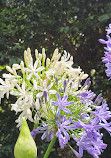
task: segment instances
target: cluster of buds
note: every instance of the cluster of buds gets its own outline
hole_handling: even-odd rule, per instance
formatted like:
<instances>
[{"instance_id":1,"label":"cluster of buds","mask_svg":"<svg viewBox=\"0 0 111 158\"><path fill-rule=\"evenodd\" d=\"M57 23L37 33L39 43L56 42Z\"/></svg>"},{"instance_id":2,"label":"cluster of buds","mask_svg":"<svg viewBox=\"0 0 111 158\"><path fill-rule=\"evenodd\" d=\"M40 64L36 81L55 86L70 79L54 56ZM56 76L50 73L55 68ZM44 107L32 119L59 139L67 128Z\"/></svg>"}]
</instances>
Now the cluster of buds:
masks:
<instances>
[{"instance_id":1,"label":"cluster of buds","mask_svg":"<svg viewBox=\"0 0 111 158\"><path fill-rule=\"evenodd\" d=\"M77 157L83 157L83 151L85 150L89 153L95 158L97 158L106 147L107 145L103 143L102 137L103 135L100 131L101 127L102 128L106 129L110 134L111 130L111 122L107 121L111 118L111 112L110 112L106 102L103 99L102 94L99 94L96 98L96 95L89 89L91 82L87 75L79 68L73 68L73 58L68 52L64 51L63 55L56 49L53 54L51 59L47 58L46 57L45 49L43 47L41 55L36 49L35 54L36 59L34 63L31 53L31 50L28 48L24 53L24 63L22 60L20 64L13 64L12 67L6 66L6 67L10 74L3 74L4 80L0 79L0 98L3 98L5 93L8 99L9 98L9 94L17 97L17 101L12 105L11 109L20 114L16 122L18 123L17 127L21 127L23 117L29 120L35 124L37 128L34 129L31 133L32 137L35 137L37 134L42 133L42 140L46 139L47 141L51 141L56 136L59 141L60 147L63 148L68 144ZM79 152L78 152L70 146L70 139L75 140L79 148Z\"/></svg>"}]
</instances>

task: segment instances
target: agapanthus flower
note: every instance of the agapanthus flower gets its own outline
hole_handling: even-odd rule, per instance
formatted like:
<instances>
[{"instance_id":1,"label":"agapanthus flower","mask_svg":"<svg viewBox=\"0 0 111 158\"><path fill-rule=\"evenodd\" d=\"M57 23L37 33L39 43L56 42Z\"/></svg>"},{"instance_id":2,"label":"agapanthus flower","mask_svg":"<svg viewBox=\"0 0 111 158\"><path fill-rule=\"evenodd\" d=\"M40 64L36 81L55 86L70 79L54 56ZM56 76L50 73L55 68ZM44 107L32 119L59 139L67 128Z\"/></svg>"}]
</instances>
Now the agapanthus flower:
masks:
<instances>
[{"instance_id":1,"label":"agapanthus flower","mask_svg":"<svg viewBox=\"0 0 111 158\"><path fill-rule=\"evenodd\" d=\"M98 134L100 133L95 133L95 137L93 137L94 133L90 133L90 137L89 135L86 134L88 133L82 133L81 137L80 139L73 137L73 139L77 142L77 146L79 146L79 152L77 152L77 151L73 149L73 151L78 158L84 157L83 156L83 151L85 150L95 158L99 158L99 154L100 156L102 151L103 153L103 148L104 150L107 146L104 142L103 144L103 140L100 139L102 139L102 135Z\"/></svg>"},{"instance_id":2,"label":"agapanthus flower","mask_svg":"<svg viewBox=\"0 0 111 158\"><path fill-rule=\"evenodd\" d=\"M92 104L93 103L93 99L94 99L96 95L94 93L94 91L93 93L90 89L89 91L79 93L78 95L80 98L83 104L87 105L88 106Z\"/></svg>"},{"instance_id":3,"label":"agapanthus flower","mask_svg":"<svg viewBox=\"0 0 111 158\"><path fill-rule=\"evenodd\" d=\"M52 89L51 89L53 85L53 82L52 82L48 85L47 86L47 81L45 79L42 84L39 86L38 85L38 90L40 90L40 92L35 96L39 98L43 96L44 92L46 92L50 94L56 94L56 90ZM42 91L42 92L41 93L41 91Z\"/></svg>"},{"instance_id":4,"label":"agapanthus flower","mask_svg":"<svg viewBox=\"0 0 111 158\"><path fill-rule=\"evenodd\" d=\"M111 111L110 113L109 108L106 102L103 102L101 106L94 106L96 110L95 111L91 111L89 112L93 115L95 115L95 117L99 120L97 121L102 122L107 123L107 119L108 121L111 117Z\"/></svg>"},{"instance_id":5,"label":"agapanthus flower","mask_svg":"<svg viewBox=\"0 0 111 158\"><path fill-rule=\"evenodd\" d=\"M46 139L47 141L51 141L53 139L54 133L52 131L48 131L48 125L43 122L42 123L43 126L39 127L35 129L34 128L32 132L31 130L31 134L33 138L38 134L43 133L41 137L42 140Z\"/></svg>"},{"instance_id":6,"label":"agapanthus flower","mask_svg":"<svg viewBox=\"0 0 111 158\"><path fill-rule=\"evenodd\" d=\"M70 144L70 139L73 138L79 148L79 153L71 147L75 154L79 157L83 157L83 151L85 150L96 158L101 154L106 147L106 144L103 143L102 136L103 136L99 129L105 128L111 135L111 123L109 120L111 117L111 113L107 105L103 100L102 94L100 94L96 97L95 93L89 89L91 84L90 78L87 78L89 74L85 74L80 67L74 68L72 67L73 63L73 57L64 50L63 54L58 52L60 51L57 48L54 52L51 59L46 57L45 49L43 48L41 54L35 49L35 61L33 61L30 48L28 48L24 53L24 61L21 61L20 64L13 64L12 67L7 66L8 74L3 74L4 80L0 79L0 100L6 94L8 99L10 94L16 97L15 103L11 104L11 110L14 110L18 116L16 121L17 127L21 128L22 122L23 117L28 120L35 124L31 134L33 138L38 134L42 134L41 138L42 140L53 141L54 137L58 138L59 144L61 148L64 148L65 146ZM110 30L110 25L107 31L107 41L103 40L99 40L103 43L107 45L106 52L105 56L103 59L105 64L107 68L107 72L108 76L111 76L110 70L111 66L111 53L110 55L111 42L109 34Z\"/></svg>"},{"instance_id":7,"label":"agapanthus flower","mask_svg":"<svg viewBox=\"0 0 111 158\"><path fill-rule=\"evenodd\" d=\"M58 137L60 146L62 147L60 148L64 148L70 139L70 137L67 131L68 129L68 131L71 130L75 129L75 126L72 124L71 123L72 119L71 118L68 120L67 121L66 116L61 115L60 118L60 123L58 120L56 121L58 128L58 132L57 130L56 136ZM69 125L70 124L72 125Z\"/></svg>"},{"instance_id":8,"label":"agapanthus flower","mask_svg":"<svg viewBox=\"0 0 111 158\"><path fill-rule=\"evenodd\" d=\"M99 42L103 44L106 44L106 47L104 47L105 51L104 53L105 53L104 57L102 57L102 62L105 63L106 68L107 68L105 72L106 72L107 77L111 78L111 39L110 35L111 31L111 24L108 25L110 26L106 29L107 33L106 32L107 41L103 40L104 39L99 39Z\"/></svg>"},{"instance_id":9,"label":"agapanthus flower","mask_svg":"<svg viewBox=\"0 0 111 158\"><path fill-rule=\"evenodd\" d=\"M59 93L57 93L57 99L58 101L57 102L55 101L50 102L55 106L59 107L57 108L56 117L60 117L59 116L62 109L65 113L70 114L71 114L71 111L67 108L66 107L71 105L72 103L73 105L73 101L68 102L67 99L68 99L68 95L66 95L61 98Z\"/></svg>"},{"instance_id":10,"label":"agapanthus flower","mask_svg":"<svg viewBox=\"0 0 111 158\"><path fill-rule=\"evenodd\" d=\"M79 157L82 157L83 155L83 150L85 150L89 153L95 158L100 158L97 156L101 154L102 151L103 153L103 149L105 149L107 145L103 143L102 138L103 134L101 134L99 130L102 128L103 128L103 127L100 122L98 122L95 118L91 120L90 123L85 123L79 120L79 122L78 123L74 122L73 122L77 128L83 128L84 130L84 132L79 134L82 136L79 138L73 137L73 139L77 142L77 146L79 146L79 153L73 149L74 153Z\"/></svg>"}]
</instances>

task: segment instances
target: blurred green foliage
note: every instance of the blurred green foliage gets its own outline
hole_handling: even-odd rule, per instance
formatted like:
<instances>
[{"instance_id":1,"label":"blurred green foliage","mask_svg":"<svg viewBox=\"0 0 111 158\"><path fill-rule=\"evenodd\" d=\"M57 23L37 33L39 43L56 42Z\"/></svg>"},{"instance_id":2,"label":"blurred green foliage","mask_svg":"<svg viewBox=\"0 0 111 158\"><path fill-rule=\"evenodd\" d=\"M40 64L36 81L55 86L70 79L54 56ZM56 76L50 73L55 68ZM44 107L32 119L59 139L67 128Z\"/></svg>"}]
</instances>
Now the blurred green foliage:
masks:
<instances>
[{"instance_id":1,"label":"blurred green foliage","mask_svg":"<svg viewBox=\"0 0 111 158\"><path fill-rule=\"evenodd\" d=\"M99 38L105 38L105 28L111 21L111 1L109 0L69 0L5 0L1 0L0 3L0 75L4 72L5 65L10 65L13 63L19 63L22 58L23 60L23 51L28 47L30 47L33 54L36 47L40 52L42 47L46 48L47 53L48 57L54 50L57 46L60 50L64 49L69 52L74 56L75 66L80 65L85 72L89 74L92 79L92 88L98 95L101 91L110 104L111 98L111 89L110 91L111 84L108 80L105 74L105 69L104 65L101 61L101 57L102 57L104 53L103 47L98 41ZM10 102L5 99L2 102L0 108L0 158L13 158L13 147L16 141L18 134L18 129L16 129L15 119L16 119L15 113L10 111L10 103L14 100L12 97ZM65 156L63 150L68 151L68 149L58 150L58 146L56 143L56 150L50 155L53 157L67 157L75 156L70 152L65 152ZM39 147L38 145L39 153L40 157L43 157L43 154L46 149L48 144L40 141L39 137ZM110 158L111 154L108 147L101 157L107 157L108 154ZM108 142L110 147L111 143L106 133L105 141ZM94 72L92 76L90 75L91 69L95 69L95 74ZM89 157L89 155L85 155L85 157Z\"/></svg>"}]
</instances>

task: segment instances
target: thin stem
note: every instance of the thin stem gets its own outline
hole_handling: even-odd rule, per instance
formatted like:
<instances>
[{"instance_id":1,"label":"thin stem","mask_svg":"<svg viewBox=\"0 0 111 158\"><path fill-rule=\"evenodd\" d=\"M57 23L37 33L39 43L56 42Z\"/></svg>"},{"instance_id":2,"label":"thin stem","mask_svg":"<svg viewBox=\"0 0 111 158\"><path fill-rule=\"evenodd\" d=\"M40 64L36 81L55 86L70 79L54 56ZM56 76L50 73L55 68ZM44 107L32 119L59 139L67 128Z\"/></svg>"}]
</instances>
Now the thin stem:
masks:
<instances>
[{"instance_id":1,"label":"thin stem","mask_svg":"<svg viewBox=\"0 0 111 158\"><path fill-rule=\"evenodd\" d=\"M50 143L47 150L46 151L46 152L43 158L48 158L49 155L54 144L55 144L57 138L54 134L54 137L52 141Z\"/></svg>"}]
</instances>

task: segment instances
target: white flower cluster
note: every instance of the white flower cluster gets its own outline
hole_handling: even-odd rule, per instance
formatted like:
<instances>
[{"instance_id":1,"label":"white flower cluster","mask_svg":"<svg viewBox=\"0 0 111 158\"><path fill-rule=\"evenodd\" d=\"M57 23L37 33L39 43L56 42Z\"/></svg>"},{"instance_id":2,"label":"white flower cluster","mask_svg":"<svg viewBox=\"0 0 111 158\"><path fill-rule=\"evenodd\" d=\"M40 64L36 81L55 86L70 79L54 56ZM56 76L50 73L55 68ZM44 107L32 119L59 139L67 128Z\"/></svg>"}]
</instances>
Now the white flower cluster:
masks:
<instances>
[{"instance_id":1,"label":"white flower cluster","mask_svg":"<svg viewBox=\"0 0 111 158\"><path fill-rule=\"evenodd\" d=\"M3 74L4 81L0 77L0 99L4 97L5 93L8 100L9 94L17 97L17 101L12 106L11 110L14 110L15 112L20 114L17 120L15 121L19 124L16 126L20 127L22 122L22 117L24 117L32 122L37 122L38 118L39 120L39 115L43 115L41 116L46 117L44 114L48 115L48 106L50 106L52 112L54 113L54 106L50 105L51 100L55 97L57 92L64 92L64 94L68 94L75 96L82 90L80 87L80 81L85 79L89 76L88 75L83 73L79 66L78 68L72 68L73 62L73 58L70 54L65 51L64 52L62 56L58 51L56 48L51 59L47 58L46 57L45 49L43 47L42 52L42 54L37 52L39 51L35 49L35 55L36 59L34 63L32 56L30 48L28 48L28 49L24 51L24 63L22 60L19 66L19 64L13 64L12 67L6 66L6 69L10 72L7 74ZM87 89L85 86L83 90ZM38 113L39 110L39 114Z\"/></svg>"}]
</instances>

